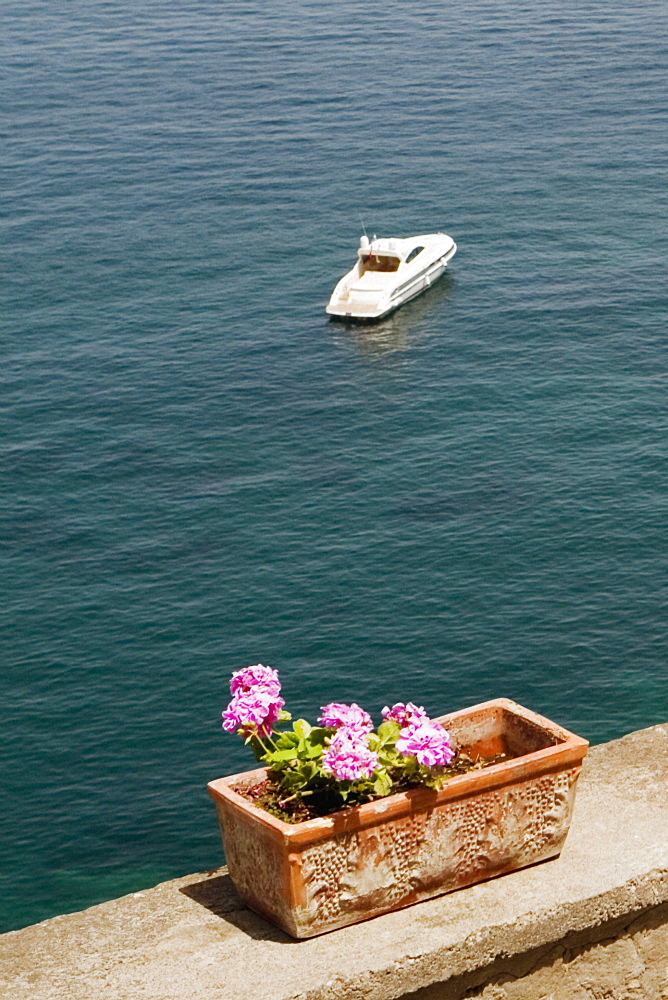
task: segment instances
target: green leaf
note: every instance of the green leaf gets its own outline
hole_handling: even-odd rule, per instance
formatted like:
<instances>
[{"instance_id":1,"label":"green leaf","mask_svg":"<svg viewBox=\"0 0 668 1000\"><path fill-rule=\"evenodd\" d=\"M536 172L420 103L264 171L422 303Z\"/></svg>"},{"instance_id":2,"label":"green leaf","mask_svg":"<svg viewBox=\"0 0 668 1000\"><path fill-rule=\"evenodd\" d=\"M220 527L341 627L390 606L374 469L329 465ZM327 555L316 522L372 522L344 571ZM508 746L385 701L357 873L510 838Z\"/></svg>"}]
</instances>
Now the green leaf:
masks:
<instances>
[{"instance_id":1,"label":"green leaf","mask_svg":"<svg viewBox=\"0 0 668 1000\"><path fill-rule=\"evenodd\" d=\"M266 755L266 759L269 761L288 761L297 759L296 747L274 751Z\"/></svg>"},{"instance_id":2,"label":"green leaf","mask_svg":"<svg viewBox=\"0 0 668 1000\"><path fill-rule=\"evenodd\" d=\"M310 732L309 739L310 743L317 746L324 747L326 740L330 734L330 730L324 727L313 727Z\"/></svg>"},{"instance_id":3,"label":"green leaf","mask_svg":"<svg viewBox=\"0 0 668 1000\"><path fill-rule=\"evenodd\" d=\"M387 768L390 767L401 766L405 760L405 758L397 752L393 745L390 747L384 747L378 751L378 758L381 765Z\"/></svg>"},{"instance_id":4,"label":"green leaf","mask_svg":"<svg viewBox=\"0 0 668 1000\"><path fill-rule=\"evenodd\" d=\"M392 782L389 776L385 771L381 771L377 775L373 783L373 790L378 797L384 797L391 793L392 787Z\"/></svg>"},{"instance_id":5,"label":"green leaf","mask_svg":"<svg viewBox=\"0 0 668 1000\"><path fill-rule=\"evenodd\" d=\"M378 736L380 741L384 744L391 742L395 742L400 733L400 726L395 722L390 720L386 720L378 727Z\"/></svg>"},{"instance_id":6,"label":"green leaf","mask_svg":"<svg viewBox=\"0 0 668 1000\"><path fill-rule=\"evenodd\" d=\"M306 720L302 719L298 719L293 723L294 732L302 739L308 738L312 728Z\"/></svg>"},{"instance_id":7,"label":"green leaf","mask_svg":"<svg viewBox=\"0 0 668 1000\"><path fill-rule=\"evenodd\" d=\"M292 732L285 732L275 741L278 748L285 749L292 747L297 747L299 740L298 736Z\"/></svg>"},{"instance_id":8,"label":"green leaf","mask_svg":"<svg viewBox=\"0 0 668 1000\"><path fill-rule=\"evenodd\" d=\"M300 773L290 770L286 770L281 777L281 786L286 787L292 790L300 788L303 786L303 777Z\"/></svg>"}]
</instances>

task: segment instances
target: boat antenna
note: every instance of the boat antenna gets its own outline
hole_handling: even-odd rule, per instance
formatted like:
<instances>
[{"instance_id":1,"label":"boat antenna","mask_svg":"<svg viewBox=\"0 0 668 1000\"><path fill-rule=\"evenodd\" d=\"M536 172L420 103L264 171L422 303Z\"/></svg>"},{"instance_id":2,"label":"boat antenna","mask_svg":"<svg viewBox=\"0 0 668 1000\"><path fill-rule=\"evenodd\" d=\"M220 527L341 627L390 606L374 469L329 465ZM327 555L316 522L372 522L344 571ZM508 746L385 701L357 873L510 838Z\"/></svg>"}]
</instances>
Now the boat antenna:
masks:
<instances>
[{"instance_id":1,"label":"boat antenna","mask_svg":"<svg viewBox=\"0 0 668 1000\"><path fill-rule=\"evenodd\" d=\"M362 227L365 236L368 240L366 229L360 212L358 210L358 216L359 216Z\"/></svg>"}]
</instances>

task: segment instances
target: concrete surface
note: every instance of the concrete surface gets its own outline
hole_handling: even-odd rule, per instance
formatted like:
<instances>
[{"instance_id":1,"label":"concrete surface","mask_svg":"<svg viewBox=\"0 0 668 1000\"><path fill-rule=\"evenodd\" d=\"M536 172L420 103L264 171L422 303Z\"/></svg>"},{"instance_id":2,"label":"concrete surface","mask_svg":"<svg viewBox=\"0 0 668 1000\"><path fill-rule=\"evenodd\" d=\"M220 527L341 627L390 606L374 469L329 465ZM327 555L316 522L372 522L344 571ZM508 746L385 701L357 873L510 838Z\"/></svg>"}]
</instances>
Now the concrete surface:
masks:
<instances>
[{"instance_id":1,"label":"concrete surface","mask_svg":"<svg viewBox=\"0 0 668 1000\"><path fill-rule=\"evenodd\" d=\"M201 1000L387 1000L415 993L415 1000L447 1000L476 996L487 1000L597 997L654 998L633 985L644 972L654 977L656 997L663 997L663 953L668 897L668 723L592 749L580 776L573 825L560 858L311 940L294 941L240 905L224 868L175 880L142 892L0 936L0 996L9 1000L97 1000ZM556 991L537 978L530 994L518 992L524 978L577 960L586 973L593 958L611 946L632 963L630 986L592 986L593 992Z\"/></svg>"},{"instance_id":2,"label":"concrete surface","mask_svg":"<svg viewBox=\"0 0 668 1000\"><path fill-rule=\"evenodd\" d=\"M650 911L646 911L614 937L583 945L567 939L536 954L520 956L498 964L482 989L461 990L461 978L410 995L410 1000L526 1000L668 1000L668 904Z\"/></svg>"}]
</instances>

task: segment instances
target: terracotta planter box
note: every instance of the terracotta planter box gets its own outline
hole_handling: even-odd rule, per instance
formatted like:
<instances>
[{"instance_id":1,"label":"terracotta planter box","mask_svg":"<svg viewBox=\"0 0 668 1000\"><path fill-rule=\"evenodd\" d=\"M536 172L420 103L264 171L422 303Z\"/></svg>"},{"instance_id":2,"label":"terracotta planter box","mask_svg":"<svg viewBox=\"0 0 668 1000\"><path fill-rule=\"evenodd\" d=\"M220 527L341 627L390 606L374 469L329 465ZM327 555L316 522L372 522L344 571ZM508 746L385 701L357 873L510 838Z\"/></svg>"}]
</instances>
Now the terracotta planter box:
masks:
<instances>
[{"instance_id":1,"label":"terracotta planter box","mask_svg":"<svg viewBox=\"0 0 668 1000\"><path fill-rule=\"evenodd\" d=\"M248 906L298 939L310 937L478 882L558 855L565 840L572 815L576 781L589 743L509 700L498 699L440 718L450 733L454 745L475 756L492 756L504 751L512 759L450 779L441 790L416 789L298 824L288 824L257 807L233 790L234 786L251 787L265 776L265 768L217 779L207 786L216 804L230 874L241 897Z\"/></svg>"}]
</instances>

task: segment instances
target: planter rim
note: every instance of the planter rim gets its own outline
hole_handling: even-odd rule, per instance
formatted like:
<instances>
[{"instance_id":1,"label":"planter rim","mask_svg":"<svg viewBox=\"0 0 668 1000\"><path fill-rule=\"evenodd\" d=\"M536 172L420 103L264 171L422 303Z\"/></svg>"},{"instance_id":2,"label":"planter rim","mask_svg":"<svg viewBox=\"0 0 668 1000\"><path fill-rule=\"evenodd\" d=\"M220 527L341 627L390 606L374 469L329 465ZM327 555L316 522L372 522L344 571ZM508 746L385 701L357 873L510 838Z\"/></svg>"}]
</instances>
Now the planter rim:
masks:
<instances>
[{"instance_id":1,"label":"planter rim","mask_svg":"<svg viewBox=\"0 0 668 1000\"><path fill-rule=\"evenodd\" d=\"M502 709L539 726L557 740L554 745L450 778L440 790L417 788L393 794L361 805L344 808L334 813L293 824L288 823L274 816L233 790L233 785L264 776L269 768L263 767L231 775L211 781L207 787L209 795L222 805L243 811L248 821L264 829L269 834L296 848L329 837L332 833L372 826L389 818L471 795L478 792L496 789L526 776L533 777L570 766L579 768L589 745L588 741L509 699L497 698L437 718L445 726L457 719L485 710Z\"/></svg>"}]
</instances>

